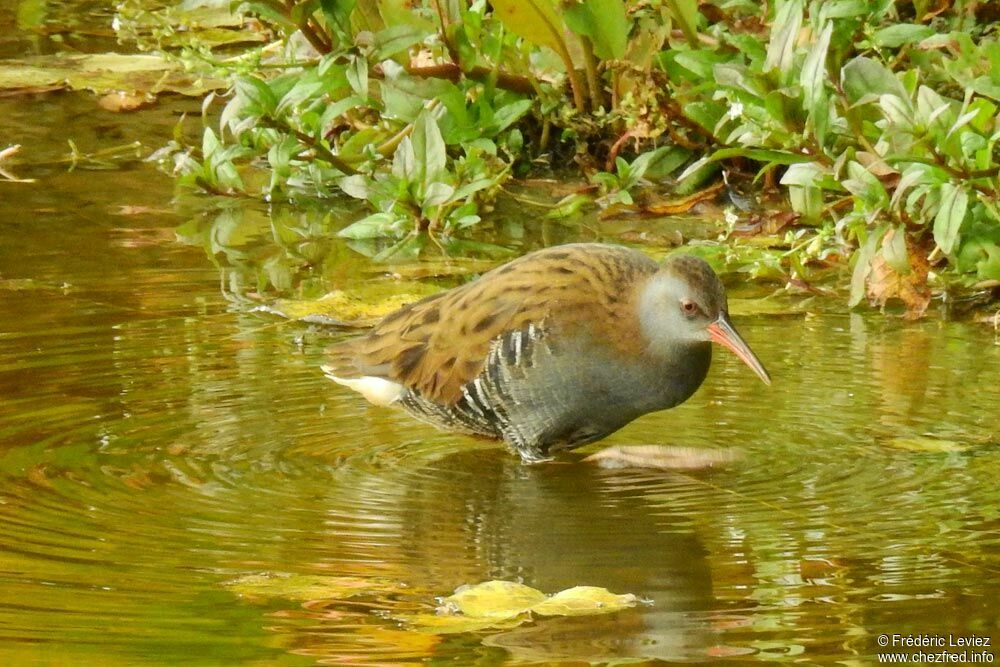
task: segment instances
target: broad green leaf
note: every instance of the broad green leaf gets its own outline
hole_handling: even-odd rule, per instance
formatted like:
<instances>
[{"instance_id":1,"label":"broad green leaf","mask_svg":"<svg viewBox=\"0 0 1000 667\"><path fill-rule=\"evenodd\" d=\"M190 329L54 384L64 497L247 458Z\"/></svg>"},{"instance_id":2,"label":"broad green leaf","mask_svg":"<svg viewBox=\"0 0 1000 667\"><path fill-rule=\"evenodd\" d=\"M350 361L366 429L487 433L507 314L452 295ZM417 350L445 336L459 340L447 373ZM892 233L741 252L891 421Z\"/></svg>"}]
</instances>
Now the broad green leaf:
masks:
<instances>
[{"instance_id":1,"label":"broad green leaf","mask_svg":"<svg viewBox=\"0 0 1000 667\"><path fill-rule=\"evenodd\" d=\"M822 23L832 19L849 18L865 15L870 15L873 11L872 3L867 0L825 0L817 4L819 7L818 17Z\"/></svg>"},{"instance_id":2,"label":"broad green leaf","mask_svg":"<svg viewBox=\"0 0 1000 667\"><path fill-rule=\"evenodd\" d=\"M246 76L238 79L235 86L237 95L245 99L244 109L246 113L257 115L264 115L274 113L278 100L266 82L254 76Z\"/></svg>"},{"instance_id":3,"label":"broad green leaf","mask_svg":"<svg viewBox=\"0 0 1000 667\"><path fill-rule=\"evenodd\" d=\"M905 45L914 45L918 42L934 34L934 29L930 26L918 24L907 24L895 24L879 30L873 35L872 40L875 45L886 48L898 48Z\"/></svg>"},{"instance_id":4,"label":"broad green leaf","mask_svg":"<svg viewBox=\"0 0 1000 667\"><path fill-rule=\"evenodd\" d=\"M815 187L789 186L789 201L793 211L801 214L806 221L815 222L820 218L822 212L823 198L821 188Z\"/></svg>"},{"instance_id":5,"label":"broad green leaf","mask_svg":"<svg viewBox=\"0 0 1000 667\"><path fill-rule=\"evenodd\" d=\"M890 203L890 208L896 208L907 191L920 182L929 180L931 169L929 165L915 163L908 166L903 170L900 178L894 190Z\"/></svg>"},{"instance_id":6,"label":"broad green leaf","mask_svg":"<svg viewBox=\"0 0 1000 667\"><path fill-rule=\"evenodd\" d=\"M411 47L422 42L432 32L418 26L405 24L398 24L389 26L375 34L373 58L377 61L385 60L405 52Z\"/></svg>"},{"instance_id":7,"label":"broad green leaf","mask_svg":"<svg viewBox=\"0 0 1000 667\"><path fill-rule=\"evenodd\" d=\"M874 99L883 94L891 94L903 99L909 98L906 91L894 74L881 63L870 58L859 56L848 62L841 70L841 80L844 91L850 103L855 104L865 98Z\"/></svg>"},{"instance_id":8,"label":"broad green leaf","mask_svg":"<svg viewBox=\"0 0 1000 667\"><path fill-rule=\"evenodd\" d=\"M429 207L442 205L450 200L455 195L455 188L451 185L440 181L436 181L427 185L422 199L420 203L422 207Z\"/></svg>"},{"instance_id":9,"label":"broad green leaf","mask_svg":"<svg viewBox=\"0 0 1000 667\"><path fill-rule=\"evenodd\" d=\"M892 125L896 129L904 131L911 131L914 126L914 110L908 100L899 97L893 94L884 94L879 97L879 107L883 115Z\"/></svg>"},{"instance_id":10,"label":"broad green leaf","mask_svg":"<svg viewBox=\"0 0 1000 667\"><path fill-rule=\"evenodd\" d=\"M848 191L863 200L869 209L875 209L887 205L889 200L887 192L879 179L858 162L852 160L847 163L847 169L849 178L843 179L842 184Z\"/></svg>"},{"instance_id":11,"label":"broad green leaf","mask_svg":"<svg viewBox=\"0 0 1000 667\"><path fill-rule=\"evenodd\" d=\"M356 4L356 0L318 0L328 26L344 41L353 34L350 18Z\"/></svg>"},{"instance_id":12,"label":"broad green leaf","mask_svg":"<svg viewBox=\"0 0 1000 667\"><path fill-rule=\"evenodd\" d=\"M765 72L777 69L781 75L782 82L792 78L795 52L795 46L803 20L803 13L802 0L788 0L779 9L771 30L771 40L769 44L764 65Z\"/></svg>"},{"instance_id":13,"label":"broad green leaf","mask_svg":"<svg viewBox=\"0 0 1000 667\"><path fill-rule=\"evenodd\" d=\"M924 127L935 126L943 135L954 122L951 117L952 107L958 108L958 102L944 97L929 87L921 85L917 91L916 106L917 118Z\"/></svg>"},{"instance_id":14,"label":"broad green leaf","mask_svg":"<svg viewBox=\"0 0 1000 667\"><path fill-rule=\"evenodd\" d=\"M370 177L359 174L344 177L338 180L337 184L344 193L352 197L359 199L367 199L369 195L370 189L369 185Z\"/></svg>"},{"instance_id":15,"label":"broad green leaf","mask_svg":"<svg viewBox=\"0 0 1000 667\"><path fill-rule=\"evenodd\" d=\"M497 133L501 132L506 129L526 114L533 107L534 101L526 99L516 101L501 107L494 112L492 130Z\"/></svg>"},{"instance_id":16,"label":"broad green leaf","mask_svg":"<svg viewBox=\"0 0 1000 667\"><path fill-rule=\"evenodd\" d=\"M955 247L968 207L968 195L964 188L948 183L943 183L940 188L941 196L940 206L934 220L933 233L935 241L945 254L951 254Z\"/></svg>"},{"instance_id":17,"label":"broad green leaf","mask_svg":"<svg viewBox=\"0 0 1000 667\"><path fill-rule=\"evenodd\" d=\"M369 239L395 236L397 224L401 222L401 218L390 213L381 212L375 213L355 222L338 232L337 236L350 239Z\"/></svg>"},{"instance_id":18,"label":"broad green leaf","mask_svg":"<svg viewBox=\"0 0 1000 667\"><path fill-rule=\"evenodd\" d=\"M818 186L821 180L830 175L829 168L817 162L804 162L790 165L789 166L780 180L780 184L788 186L815 187Z\"/></svg>"},{"instance_id":19,"label":"broad green leaf","mask_svg":"<svg viewBox=\"0 0 1000 667\"><path fill-rule=\"evenodd\" d=\"M698 48L698 23L699 13L697 0L666 0L666 4L672 16L683 32L688 43L694 48Z\"/></svg>"},{"instance_id":20,"label":"broad green leaf","mask_svg":"<svg viewBox=\"0 0 1000 667\"><path fill-rule=\"evenodd\" d=\"M367 99L369 88L368 83L369 79L367 58L357 57L351 60L345 71L347 79L351 87L358 96L363 99Z\"/></svg>"},{"instance_id":21,"label":"broad green leaf","mask_svg":"<svg viewBox=\"0 0 1000 667\"><path fill-rule=\"evenodd\" d=\"M911 271L906 241L906 233L904 227L894 227L888 231L883 238L881 250L882 256L890 266L900 275L908 275Z\"/></svg>"},{"instance_id":22,"label":"broad green leaf","mask_svg":"<svg viewBox=\"0 0 1000 667\"><path fill-rule=\"evenodd\" d=\"M425 173L418 163L416 158L412 140L409 136L402 139L393 156L392 175L397 179L408 184L421 183L423 174Z\"/></svg>"},{"instance_id":23,"label":"broad green leaf","mask_svg":"<svg viewBox=\"0 0 1000 667\"><path fill-rule=\"evenodd\" d=\"M852 274L851 287L849 301L849 306L853 308L859 304L865 295L865 286L870 270L871 262L875 255L877 245L886 231L884 226L872 232L861 246L854 254L855 265Z\"/></svg>"},{"instance_id":24,"label":"broad green leaf","mask_svg":"<svg viewBox=\"0 0 1000 667\"><path fill-rule=\"evenodd\" d=\"M413 130L410 136L414 157L416 161L415 180L423 185L425 189L441 178L445 170L447 157L445 144L436 120L431 112L425 109L420 114L414 123Z\"/></svg>"},{"instance_id":25,"label":"broad green leaf","mask_svg":"<svg viewBox=\"0 0 1000 667\"><path fill-rule=\"evenodd\" d=\"M536 45L548 46L560 54L567 52L563 36L565 23L557 11L553 0L494 0L492 4L494 11L505 27L516 35Z\"/></svg>"},{"instance_id":26,"label":"broad green leaf","mask_svg":"<svg viewBox=\"0 0 1000 667\"><path fill-rule=\"evenodd\" d=\"M727 63L731 60L730 56L713 52L708 50L677 51L674 61L701 80L711 80L714 76L715 66Z\"/></svg>"},{"instance_id":27,"label":"broad green leaf","mask_svg":"<svg viewBox=\"0 0 1000 667\"><path fill-rule=\"evenodd\" d=\"M589 37L593 45L594 51L602 60L620 59L624 56L631 24L627 16L623 0L586 0L582 2L564 6L563 13L567 26L575 33Z\"/></svg>"}]
</instances>

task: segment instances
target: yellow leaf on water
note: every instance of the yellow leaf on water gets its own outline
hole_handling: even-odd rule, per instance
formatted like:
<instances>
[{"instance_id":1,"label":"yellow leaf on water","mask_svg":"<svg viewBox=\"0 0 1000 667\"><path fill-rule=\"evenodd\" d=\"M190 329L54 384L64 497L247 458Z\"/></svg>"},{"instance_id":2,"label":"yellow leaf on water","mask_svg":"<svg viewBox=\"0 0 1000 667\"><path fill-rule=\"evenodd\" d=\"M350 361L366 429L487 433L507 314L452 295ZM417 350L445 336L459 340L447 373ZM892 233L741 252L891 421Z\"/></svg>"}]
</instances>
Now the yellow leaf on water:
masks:
<instances>
[{"instance_id":1,"label":"yellow leaf on water","mask_svg":"<svg viewBox=\"0 0 1000 667\"><path fill-rule=\"evenodd\" d=\"M638 598L632 594L616 595L604 588L591 586L577 586L558 593L531 608L531 612L546 616L572 616L611 613L634 606L639 602Z\"/></svg>"},{"instance_id":2,"label":"yellow leaf on water","mask_svg":"<svg viewBox=\"0 0 1000 667\"><path fill-rule=\"evenodd\" d=\"M525 612L546 599L545 594L538 590L515 582L493 580L476 585L459 587L453 595L444 599L440 609L447 613L460 613L470 617L489 618L510 618Z\"/></svg>"}]
</instances>

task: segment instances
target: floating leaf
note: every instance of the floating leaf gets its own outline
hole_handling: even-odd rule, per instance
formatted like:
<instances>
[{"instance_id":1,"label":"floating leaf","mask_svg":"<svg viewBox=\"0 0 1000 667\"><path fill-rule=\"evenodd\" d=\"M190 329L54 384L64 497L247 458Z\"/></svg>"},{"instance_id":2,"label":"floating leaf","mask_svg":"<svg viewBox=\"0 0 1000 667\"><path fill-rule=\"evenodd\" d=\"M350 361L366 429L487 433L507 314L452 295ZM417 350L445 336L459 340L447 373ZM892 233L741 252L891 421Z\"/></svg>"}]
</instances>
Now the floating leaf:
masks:
<instances>
[{"instance_id":1,"label":"floating leaf","mask_svg":"<svg viewBox=\"0 0 1000 667\"><path fill-rule=\"evenodd\" d=\"M589 586L578 586L560 592L532 607L531 612L546 616L574 616L616 612L636 605L639 599L633 594L615 595L604 588Z\"/></svg>"},{"instance_id":2,"label":"floating leaf","mask_svg":"<svg viewBox=\"0 0 1000 667\"><path fill-rule=\"evenodd\" d=\"M547 599L541 591L519 583L499 580L493 580L475 585L462 586L452 595L443 599L441 609L447 613L461 613L467 616L483 618L509 618L521 614Z\"/></svg>"},{"instance_id":3,"label":"floating leaf","mask_svg":"<svg viewBox=\"0 0 1000 667\"><path fill-rule=\"evenodd\" d=\"M437 614L413 614L402 619L417 630L442 634L511 628L529 620L531 614L546 616L575 616L610 613L634 606L640 600L633 594L616 595L603 588L588 586L579 586L565 590L549 597L537 589L514 582L495 580L474 585L462 586L452 595L442 600Z\"/></svg>"},{"instance_id":4,"label":"floating leaf","mask_svg":"<svg viewBox=\"0 0 1000 667\"><path fill-rule=\"evenodd\" d=\"M730 463L737 459L736 453L730 450L716 450L688 447L675 447L655 445L636 445L634 446L614 446L603 449L585 458L584 462L592 462L603 468L615 469L622 468L650 468L668 470L693 470L709 468Z\"/></svg>"}]
</instances>

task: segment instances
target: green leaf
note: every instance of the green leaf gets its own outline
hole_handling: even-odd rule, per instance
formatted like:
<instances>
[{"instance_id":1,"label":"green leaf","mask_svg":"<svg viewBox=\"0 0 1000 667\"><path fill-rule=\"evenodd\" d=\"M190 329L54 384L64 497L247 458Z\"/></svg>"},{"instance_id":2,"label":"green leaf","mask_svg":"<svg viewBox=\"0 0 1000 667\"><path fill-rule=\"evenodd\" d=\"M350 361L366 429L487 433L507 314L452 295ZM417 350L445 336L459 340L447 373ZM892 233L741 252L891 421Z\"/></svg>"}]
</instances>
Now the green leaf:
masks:
<instances>
[{"instance_id":1,"label":"green leaf","mask_svg":"<svg viewBox=\"0 0 1000 667\"><path fill-rule=\"evenodd\" d=\"M352 59L346 68L346 77L352 89L361 99L367 99L369 88L368 83L369 79L368 74L368 60L360 56Z\"/></svg>"},{"instance_id":2,"label":"green leaf","mask_svg":"<svg viewBox=\"0 0 1000 667\"><path fill-rule=\"evenodd\" d=\"M883 239L881 250L882 255L888 264L900 275L908 275L911 271L906 241L906 236L905 229L901 226L890 229Z\"/></svg>"},{"instance_id":3,"label":"green leaf","mask_svg":"<svg viewBox=\"0 0 1000 667\"><path fill-rule=\"evenodd\" d=\"M764 65L765 72L777 69L781 75L782 82L792 78L795 52L795 46L801 28L803 17L802 0L789 0L782 5L778 11L771 29L771 40L769 44Z\"/></svg>"},{"instance_id":4,"label":"green leaf","mask_svg":"<svg viewBox=\"0 0 1000 667\"><path fill-rule=\"evenodd\" d=\"M844 91L849 101L852 105L866 99L870 101L884 94L891 94L903 99L909 99L906 91L894 74L881 63L870 58L859 56L848 62L841 70L841 80Z\"/></svg>"},{"instance_id":5,"label":"green leaf","mask_svg":"<svg viewBox=\"0 0 1000 667\"><path fill-rule=\"evenodd\" d=\"M548 46L560 54L566 53L566 46L562 35L566 24L558 13L555 4L552 0L493 0L492 5L495 13L506 28L516 35L536 45Z\"/></svg>"},{"instance_id":6,"label":"green leaf","mask_svg":"<svg viewBox=\"0 0 1000 667\"><path fill-rule=\"evenodd\" d=\"M422 42L431 33L420 26L409 24L398 24L389 26L375 34L374 41L374 47L372 57L376 62L388 59L405 52L411 47Z\"/></svg>"},{"instance_id":7,"label":"green leaf","mask_svg":"<svg viewBox=\"0 0 1000 667\"><path fill-rule=\"evenodd\" d=\"M775 150L738 147L731 147L717 150L709 156L700 159L688 167L678 176L678 180L683 180L707 164L734 158L744 158L760 162L771 164L790 165L798 163L812 162L813 158L806 155Z\"/></svg>"},{"instance_id":8,"label":"green leaf","mask_svg":"<svg viewBox=\"0 0 1000 667\"><path fill-rule=\"evenodd\" d=\"M945 254L951 254L955 247L968 207L968 195L965 189L949 183L943 183L940 188L941 196L940 206L934 220L933 233L935 241Z\"/></svg>"},{"instance_id":9,"label":"green leaf","mask_svg":"<svg viewBox=\"0 0 1000 667\"><path fill-rule=\"evenodd\" d=\"M244 113L255 115L266 115L274 112L277 105L277 99L271 89L265 81L253 76L238 78L235 86L237 95L245 100Z\"/></svg>"},{"instance_id":10,"label":"green leaf","mask_svg":"<svg viewBox=\"0 0 1000 667\"><path fill-rule=\"evenodd\" d=\"M858 162L852 160L847 164L848 178L842 181L843 186L851 193L860 198L871 211L887 205L889 200L887 192L879 179Z\"/></svg>"},{"instance_id":11,"label":"green leaf","mask_svg":"<svg viewBox=\"0 0 1000 667\"><path fill-rule=\"evenodd\" d=\"M491 130L496 133L501 132L517 121L527 113L533 107L534 101L525 99L516 101L505 105L496 110L494 114Z\"/></svg>"},{"instance_id":12,"label":"green leaf","mask_svg":"<svg viewBox=\"0 0 1000 667\"><path fill-rule=\"evenodd\" d=\"M337 236L354 240L380 238L393 236L397 225L402 219L392 213L381 212L370 215L355 222L338 232Z\"/></svg>"},{"instance_id":13,"label":"green leaf","mask_svg":"<svg viewBox=\"0 0 1000 667\"><path fill-rule=\"evenodd\" d=\"M329 27L333 29L342 40L345 40L353 34L350 18L356 4L356 0L319 0L320 6Z\"/></svg>"},{"instance_id":14,"label":"green leaf","mask_svg":"<svg viewBox=\"0 0 1000 667\"><path fill-rule=\"evenodd\" d=\"M407 184L418 183L422 182L423 170L418 165L411 137L404 137L401 141L394 154L391 172L394 177Z\"/></svg>"},{"instance_id":15,"label":"green leaf","mask_svg":"<svg viewBox=\"0 0 1000 667\"><path fill-rule=\"evenodd\" d=\"M806 221L815 222L820 218L822 212L823 198L821 188L815 187L789 186L789 200L793 211L801 214Z\"/></svg>"},{"instance_id":16,"label":"green leaf","mask_svg":"<svg viewBox=\"0 0 1000 667\"><path fill-rule=\"evenodd\" d=\"M698 32L697 32L699 13L697 0L666 0L666 4L674 20L678 24L685 36L685 38L693 48L698 48Z\"/></svg>"},{"instance_id":17,"label":"green leaf","mask_svg":"<svg viewBox=\"0 0 1000 667\"><path fill-rule=\"evenodd\" d=\"M417 167L415 171L416 181L422 184L425 189L440 179L445 170L447 157L445 144L436 120L432 113L425 109L420 114L414 123L413 130L410 136L413 152Z\"/></svg>"},{"instance_id":18,"label":"green leaf","mask_svg":"<svg viewBox=\"0 0 1000 667\"><path fill-rule=\"evenodd\" d=\"M584 2L564 6L563 13L567 26L575 33L589 37L593 45L594 51L601 59L620 59L624 56L631 24L627 16L623 0L584 0Z\"/></svg>"},{"instance_id":19,"label":"green leaf","mask_svg":"<svg viewBox=\"0 0 1000 667\"><path fill-rule=\"evenodd\" d=\"M885 232L885 225L871 233L854 255L855 264L852 275L849 306L853 308L859 304L865 295L865 287L872 259L874 258L877 246Z\"/></svg>"},{"instance_id":20,"label":"green leaf","mask_svg":"<svg viewBox=\"0 0 1000 667\"><path fill-rule=\"evenodd\" d=\"M826 62L833 26L833 22L828 22L822 31L816 43L808 53L802 68L801 79L804 107L807 114L807 126L812 128L820 145L824 143L825 130L829 116L829 108L826 87L827 75Z\"/></svg>"},{"instance_id":21,"label":"green leaf","mask_svg":"<svg viewBox=\"0 0 1000 667\"><path fill-rule=\"evenodd\" d=\"M918 24L907 24L895 24L879 30L872 36L872 41L876 46L895 49L908 44L914 44L934 34L934 29L930 26Z\"/></svg>"}]
</instances>

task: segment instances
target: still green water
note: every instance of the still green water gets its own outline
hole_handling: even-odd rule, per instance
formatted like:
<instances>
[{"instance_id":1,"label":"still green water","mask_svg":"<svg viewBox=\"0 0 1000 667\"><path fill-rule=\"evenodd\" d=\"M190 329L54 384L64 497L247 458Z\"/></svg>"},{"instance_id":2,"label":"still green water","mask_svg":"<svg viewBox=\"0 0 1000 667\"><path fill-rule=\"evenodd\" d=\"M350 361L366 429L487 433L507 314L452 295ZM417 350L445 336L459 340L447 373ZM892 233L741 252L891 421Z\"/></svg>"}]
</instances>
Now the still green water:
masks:
<instances>
[{"instance_id":1,"label":"still green water","mask_svg":"<svg viewBox=\"0 0 1000 667\"><path fill-rule=\"evenodd\" d=\"M761 290L733 285L737 324L775 378L766 388L731 355L718 354L706 384L685 406L643 418L599 445L662 444L728 452L735 461L704 471L603 470L575 461L527 467L497 446L437 432L399 413L371 407L325 379L319 369L329 344L349 334L255 313L245 299L262 280L319 290L414 267L377 267L344 246L285 231L323 227L323 214L278 212L185 217L174 211L170 180L138 162L110 172L44 166L66 152L61 140L70 134L84 150L108 140L165 142L179 109L166 106L125 118L97 110L86 96L61 94L0 101L0 109L31 159L16 170L36 183L0 183L0 661L4 664L496 664L664 663L677 662L868 664L876 662L882 633L990 638L981 662L993 663L1000 649L1000 343L992 327L937 319L910 323L872 313L849 313L835 300L800 303L743 299ZM583 583L641 596L649 603L607 616L535 619L516 628L444 635L417 631L399 619L427 611L458 586L496 578L516 580L550 593ZM312 597L239 595L228 582L257 573L326 577L341 584ZM543 232L531 218L520 221L520 250L556 240L615 239L614 231ZM181 236L218 250L214 266L201 247L177 241Z\"/></svg>"}]
</instances>

